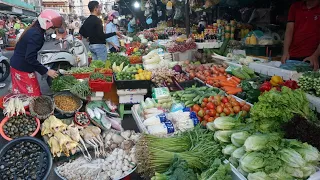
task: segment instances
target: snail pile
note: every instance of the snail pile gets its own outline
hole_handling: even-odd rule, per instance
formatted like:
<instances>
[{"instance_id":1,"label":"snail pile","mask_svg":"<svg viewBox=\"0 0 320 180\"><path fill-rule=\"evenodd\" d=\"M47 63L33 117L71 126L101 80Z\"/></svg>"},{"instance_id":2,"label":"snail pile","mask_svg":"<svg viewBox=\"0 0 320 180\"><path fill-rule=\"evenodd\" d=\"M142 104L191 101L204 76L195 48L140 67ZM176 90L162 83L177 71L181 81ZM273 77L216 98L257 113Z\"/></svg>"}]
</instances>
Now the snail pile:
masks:
<instances>
[{"instance_id":1,"label":"snail pile","mask_svg":"<svg viewBox=\"0 0 320 180\"><path fill-rule=\"evenodd\" d=\"M37 122L36 124L35 118L29 115L17 115L19 116L14 116L10 117L8 121L3 125L3 130L6 136L13 139L24 136L30 136L35 131L37 127Z\"/></svg>"},{"instance_id":2,"label":"snail pile","mask_svg":"<svg viewBox=\"0 0 320 180\"><path fill-rule=\"evenodd\" d=\"M0 160L0 175L1 179L5 180L14 179L18 180L27 179L34 180L39 179L43 179L47 171L47 167L49 160L45 152L41 150L43 148L38 145L34 143L26 141L24 141L17 144L12 147L4 154Z\"/></svg>"}]
</instances>

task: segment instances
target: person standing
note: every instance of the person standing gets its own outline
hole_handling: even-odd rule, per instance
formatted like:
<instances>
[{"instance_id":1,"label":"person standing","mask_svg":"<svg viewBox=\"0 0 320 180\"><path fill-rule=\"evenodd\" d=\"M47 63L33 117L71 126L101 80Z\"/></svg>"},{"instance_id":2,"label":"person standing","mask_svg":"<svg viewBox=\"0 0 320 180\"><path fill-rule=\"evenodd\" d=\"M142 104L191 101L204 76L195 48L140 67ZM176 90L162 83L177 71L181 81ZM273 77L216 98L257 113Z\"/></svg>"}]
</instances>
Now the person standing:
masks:
<instances>
[{"instance_id":1,"label":"person standing","mask_svg":"<svg viewBox=\"0 0 320 180\"><path fill-rule=\"evenodd\" d=\"M48 69L37 60L37 56L38 52L42 47L45 41L44 34L45 36L45 31L51 28L57 28L61 27L63 19L61 15L55 10L46 9L40 13L37 20L27 28L21 36L16 45L14 53L10 61L10 66L12 85L12 90L14 93L25 94L32 96L40 96L41 94L39 83L37 79L35 71L36 71L42 75L46 74L54 79L59 75L56 71Z\"/></svg>"},{"instance_id":2,"label":"person standing","mask_svg":"<svg viewBox=\"0 0 320 180\"><path fill-rule=\"evenodd\" d=\"M104 33L101 19L97 17L101 15L101 6L100 6L98 1L90 1L88 5L89 10L91 14L85 21L81 27L79 31L81 35L89 40L89 50L91 51L93 60L99 60L106 61L107 57L107 53L106 40L108 38L116 35L121 36L121 32L114 32L106 34Z\"/></svg>"},{"instance_id":3,"label":"person standing","mask_svg":"<svg viewBox=\"0 0 320 180\"><path fill-rule=\"evenodd\" d=\"M113 22L116 21L116 17L114 15L110 14L109 16L105 17L106 23L106 33L113 33L118 31L116 24ZM106 39L107 42L109 46L109 51L113 53L118 52L119 52L120 48L120 44L119 40L117 36L113 36L111 37Z\"/></svg>"},{"instance_id":4,"label":"person standing","mask_svg":"<svg viewBox=\"0 0 320 180\"><path fill-rule=\"evenodd\" d=\"M288 59L297 60L309 61L315 70L319 69L320 43L320 0L302 0L304 1L295 2L290 8L288 18L288 22L286 28L284 44L283 55L281 61L284 64Z\"/></svg>"}]
</instances>

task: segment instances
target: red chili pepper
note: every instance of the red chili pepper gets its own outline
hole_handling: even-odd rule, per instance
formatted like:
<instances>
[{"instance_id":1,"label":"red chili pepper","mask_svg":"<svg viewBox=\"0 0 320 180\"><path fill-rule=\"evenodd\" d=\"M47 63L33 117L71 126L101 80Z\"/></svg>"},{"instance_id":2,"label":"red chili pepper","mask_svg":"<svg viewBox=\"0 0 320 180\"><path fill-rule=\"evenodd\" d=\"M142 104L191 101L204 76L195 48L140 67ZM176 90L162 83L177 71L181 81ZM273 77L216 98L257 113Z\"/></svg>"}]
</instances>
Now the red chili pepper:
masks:
<instances>
[{"instance_id":1,"label":"red chili pepper","mask_svg":"<svg viewBox=\"0 0 320 180\"><path fill-rule=\"evenodd\" d=\"M264 82L260 87L260 91L262 92L269 91L272 89L272 86L270 82L268 81Z\"/></svg>"}]
</instances>

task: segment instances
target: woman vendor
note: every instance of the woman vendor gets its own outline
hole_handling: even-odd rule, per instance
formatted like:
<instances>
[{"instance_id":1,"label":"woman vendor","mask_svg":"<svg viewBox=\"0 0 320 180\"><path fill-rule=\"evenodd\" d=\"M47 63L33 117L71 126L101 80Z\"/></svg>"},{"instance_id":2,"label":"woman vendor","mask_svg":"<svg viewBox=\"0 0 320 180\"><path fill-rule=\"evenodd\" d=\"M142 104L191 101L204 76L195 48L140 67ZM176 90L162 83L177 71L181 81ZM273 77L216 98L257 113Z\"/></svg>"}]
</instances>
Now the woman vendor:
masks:
<instances>
[{"instance_id":1,"label":"woman vendor","mask_svg":"<svg viewBox=\"0 0 320 180\"><path fill-rule=\"evenodd\" d=\"M44 43L45 39L44 40L45 31L51 28L56 28L61 27L62 23L62 16L56 11L48 9L42 11L36 21L34 22L24 31L16 45L14 53L10 61L11 68L12 90L14 93L18 93L25 94L31 96L41 96L40 88L35 71L36 71L42 75L46 74L51 77L54 78L58 76L58 74L56 71L48 69L37 60L37 53L42 47Z\"/></svg>"}]
</instances>

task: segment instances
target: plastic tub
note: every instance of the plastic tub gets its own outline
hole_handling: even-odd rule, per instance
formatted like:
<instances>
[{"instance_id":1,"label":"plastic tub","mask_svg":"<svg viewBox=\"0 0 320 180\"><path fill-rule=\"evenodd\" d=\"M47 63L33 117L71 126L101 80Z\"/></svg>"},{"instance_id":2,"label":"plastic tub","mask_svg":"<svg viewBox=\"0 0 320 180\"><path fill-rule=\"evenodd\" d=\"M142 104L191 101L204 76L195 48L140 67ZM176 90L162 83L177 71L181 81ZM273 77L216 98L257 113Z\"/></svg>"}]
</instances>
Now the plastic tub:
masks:
<instances>
[{"instance_id":1,"label":"plastic tub","mask_svg":"<svg viewBox=\"0 0 320 180\"><path fill-rule=\"evenodd\" d=\"M151 86L151 81L149 80L118 80L117 81L116 76L114 72L114 77L115 83L117 87L117 89L149 89Z\"/></svg>"},{"instance_id":2,"label":"plastic tub","mask_svg":"<svg viewBox=\"0 0 320 180\"><path fill-rule=\"evenodd\" d=\"M85 112L76 112L74 118L74 122L80 126L85 127L89 125L90 123L90 119L87 113ZM78 122L77 118L76 118L78 114L83 114L87 117L88 121L88 123L86 124L82 124Z\"/></svg>"},{"instance_id":3,"label":"plastic tub","mask_svg":"<svg viewBox=\"0 0 320 180\"><path fill-rule=\"evenodd\" d=\"M47 179L50 173L50 171L52 167L52 158L51 153L47 145L43 142L40 140L33 137L21 137L9 142L9 143L4 146L0 151L0 158L2 158L9 149L15 145L21 142L26 142L26 141L34 143L40 146L41 149L42 147L42 152L44 152L45 156L42 157L40 163L44 164L44 157L46 157L47 161L46 165L46 169L42 176L41 177L37 177L37 179ZM1 161L0 164L2 163Z\"/></svg>"},{"instance_id":4,"label":"plastic tub","mask_svg":"<svg viewBox=\"0 0 320 180\"><path fill-rule=\"evenodd\" d=\"M4 132L3 130L3 126L9 119L9 117L6 117L1 121L0 126L0 133L2 137L8 141L14 140L13 139L8 137ZM36 135L40 129L40 120L38 118L34 117L35 120L37 124L37 127L33 134L31 135L32 137L36 136ZM28 112L25 113L28 115L30 115L30 113Z\"/></svg>"},{"instance_id":5,"label":"plastic tub","mask_svg":"<svg viewBox=\"0 0 320 180\"><path fill-rule=\"evenodd\" d=\"M98 91L106 92L110 92L112 87L113 82L114 82L113 77L111 74L104 74L107 76L111 76L111 80L113 81L110 82L103 81L89 80L89 85L92 91L95 92L100 92Z\"/></svg>"}]
</instances>

